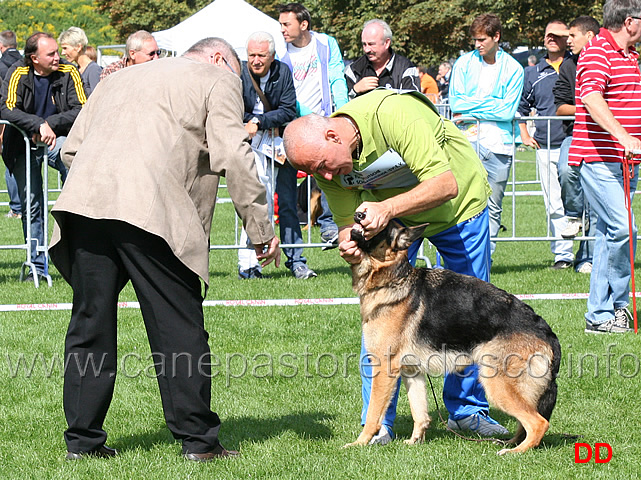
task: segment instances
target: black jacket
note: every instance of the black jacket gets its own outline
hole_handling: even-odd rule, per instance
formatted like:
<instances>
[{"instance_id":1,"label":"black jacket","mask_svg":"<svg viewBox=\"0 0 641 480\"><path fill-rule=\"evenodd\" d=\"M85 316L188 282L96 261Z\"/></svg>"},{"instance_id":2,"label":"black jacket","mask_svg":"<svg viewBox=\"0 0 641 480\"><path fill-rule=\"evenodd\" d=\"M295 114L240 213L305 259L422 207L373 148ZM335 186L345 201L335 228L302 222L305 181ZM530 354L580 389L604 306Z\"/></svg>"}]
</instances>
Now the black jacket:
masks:
<instances>
[{"instance_id":1,"label":"black jacket","mask_svg":"<svg viewBox=\"0 0 641 480\"><path fill-rule=\"evenodd\" d=\"M379 79L379 87L383 87L389 89L398 89L420 91L420 82L416 66L407 58L397 54L390 48L390 52L392 56L387 65L378 76L371 63L366 55L361 56L349 65L345 70L345 76L347 84L349 98L352 99L359 95L354 90L354 85L363 78L369 76L377 76Z\"/></svg>"},{"instance_id":2,"label":"black jacket","mask_svg":"<svg viewBox=\"0 0 641 480\"><path fill-rule=\"evenodd\" d=\"M576 72L577 68L578 55L574 55L565 59L559 69L558 78L553 89L554 99L556 109L565 104L571 105L575 105ZM564 121L564 131L566 137L572 136L574 123L573 121Z\"/></svg>"},{"instance_id":3,"label":"black jacket","mask_svg":"<svg viewBox=\"0 0 641 480\"><path fill-rule=\"evenodd\" d=\"M241 75L243 90L244 112L244 123L249 122L253 117L257 117L260 123L259 128L263 130L280 127L296 118L296 95L291 72L287 66L275 59L270 67L270 75L264 88L264 94L273 109L260 115L254 115L253 110L256 103L257 94L254 88L246 62L242 61ZM260 86L260 79L256 79L256 83Z\"/></svg>"},{"instance_id":4,"label":"black jacket","mask_svg":"<svg viewBox=\"0 0 641 480\"><path fill-rule=\"evenodd\" d=\"M538 116L556 116L556 110L553 89L559 75L552 66L547 64L547 55L534 66L525 68L524 75L524 82L522 95L518 109L518 113L524 117L529 116L532 108L536 109ZM542 148L548 148L548 120L533 120L536 127L534 138ZM549 148L558 148L566 137L559 121L552 121L550 123L550 141ZM563 63L569 60L570 54L566 53Z\"/></svg>"},{"instance_id":5,"label":"black jacket","mask_svg":"<svg viewBox=\"0 0 641 480\"><path fill-rule=\"evenodd\" d=\"M38 132L41 124L46 120L49 125L57 136L67 135L86 100L86 96L80 74L76 67L61 60L58 71L51 72L53 99L58 112L45 119L41 118L34 114L34 74L33 67L26 67L24 59L12 65L8 72L0 90L0 116L23 130L29 137ZM25 145L22 135L16 128L7 128L5 131L2 152L3 159L8 168L12 170L17 158L24 158Z\"/></svg>"},{"instance_id":6,"label":"black jacket","mask_svg":"<svg viewBox=\"0 0 641 480\"><path fill-rule=\"evenodd\" d=\"M0 80L4 79L5 76L10 67L16 62L22 58L22 57L16 48L9 48L3 53L0 59Z\"/></svg>"}]
</instances>

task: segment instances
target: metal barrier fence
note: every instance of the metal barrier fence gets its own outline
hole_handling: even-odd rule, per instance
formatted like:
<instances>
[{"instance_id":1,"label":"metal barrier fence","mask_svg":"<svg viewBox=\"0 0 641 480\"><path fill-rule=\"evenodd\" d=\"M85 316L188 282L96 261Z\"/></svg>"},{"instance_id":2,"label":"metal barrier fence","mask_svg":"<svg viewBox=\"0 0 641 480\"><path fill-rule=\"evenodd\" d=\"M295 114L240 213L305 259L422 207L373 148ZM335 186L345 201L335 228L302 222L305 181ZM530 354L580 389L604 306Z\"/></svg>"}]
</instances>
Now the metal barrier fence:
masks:
<instances>
[{"instance_id":1,"label":"metal barrier fence","mask_svg":"<svg viewBox=\"0 0 641 480\"><path fill-rule=\"evenodd\" d=\"M517 202L519 197L536 196L542 196L541 181L547 182L548 188L553 179L549 176L541 180L538 165L535 169L535 177L530 179L517 179L519 163L516 158L517 144L516 140L519 136L519 123L529 122L533 120L548 122L548 134L547 145L541 147L549 150L551 125L574 118L570 116L539 116L537 117L517 117L512 120L512 142L513 160L510 174L510 178L506 187L504 205L507 200L511 201L511 228L500 236L495 237L491 239L498 242L531 241L551 241L568 240L558 236L552 236L550 224L549 205L544 205L546 214L541 220L546 219L546 234L541 236L523 235L518 234ZM312 242L311 228L306 231L307 240L304 244L285 244L281 247L296 247L311 248L328 247L328 244ZM246 248L238 243L239 236L237 233L235 245L212 245L210 249L223 249ZM483 122L473 117L457 117L456 121L476 123L478 129ZM595 237L581 236L574 237L576 241L591 240ZM308 214L307 225L310 221L309 214L310 210L309 205L311 195L309 188L307 196L308 204ZM448 108L447 104L439 105L444 111ZM239 222L236 218L236 231L239 231ZM527 190L521 189L529 185L534 188ZM222 202L230 201L227 199ZM478 141L477 148L478 154Z\"/></svg>"},{"instance_id":2,"label":"metal barrier fence","mask_svg":"<svg viewBox=\"0 0 641 480\"><path fill-rule=\"evenodd\" d=\"M37 239L32 238L32 228L31 221L25 222L25 235L26 239L24 244L0 245L0 249L12 249L25 250L26 254L26 260L22 265L20 271L20 281L26 280L27 272L27 267L33 274L34 287L38 288L40 279L36 272L35 266L30 259L34 248L36 252L43 252L48 258L48 247L47 243L48 233L48 215L44 215L44 221L43 225L44 235L44 245L39 245ZM0 120L3 129L8 128L14 128L19 131L23 138L25 145L25 163L26 179L31 178L31 158L32 152L30 139L24 131L15 125L4 120ZM31 193L31 182L27 181L25 186L26 190L26 210L30 221L32 202ZM43 177L44 199L48 201L47 180L48 168L45 167ZM50 287L52 284L51 277L46 271L44 277ZM45 147L44 165L48 165L47 150ZM39 144L40 148L45 144Z\"/></svg>"},{"instance_id":3,"label":"metal barrier fence","mask_svg":"<svg viewBox=\"0 0 641 480\"><path fill-rule=\"evenodd\" d=\"M542 181L551 182L551 177L540 179L538 168L534 179L517 180L518 163L516 157L518 124L536 119L538 121L546 121L548 125L548 138L546 149L550 144L550 133L552 124L567 120L572 120L574 117L519 117L512 120L512 140L513 159L510 177L504 196L511 200L511 228L508 233L491 239L499 242L546 241L567 240L561 237L551 236L549 205L545 205L546 217L546 234L542 236L522 235L517 234L517 198L535 195L542 195L540 187ZM33 248L44 253L48 256L48 213L44 218L44 245L38 245L36 240L31 238L31 222L26 222L26 234L27 240L24 244L8 245L0 245L0 249L18 249L26 251L27 260L22 264L20 278L24 279L27 266L35 272L35 268L31 262L31 253ZM240 244L241 225L236 215L233 228L235 229L234 242L229 244L210 245L210 250L233 249L249 248L244 244ZM326 248L332 246L326 242L312 242L312 229L308 228L304 235L303 244L284 244L280 247L301 248ZM0 120L0 124L17 128L22 134L25 142L27 178L31 175L31 155L30 140L22 130L8 122ZM51 206L54 202L49 200L49 194L53 191L59 191L60 181L57 188L50 190L48 184L48 167L43 170L43 185L44 205ZM311 184L307 181L307 225L311 225ZM275 173L278 169L272 158L270 167L271 171L272 192L275 192ZM476 122L478 129L483 122L471 117L457 117L455 121ZM30 182L27 182L27 209L30 213L31 201ZM223 204L230 203L231 199L224 197L219 197L217 203ZM531 190L522 190L521 186L536 185L540 188ZM574 241L590 240L595 237L577 236ZM447 115L449 111L445 104L438 107ZM419 250L419 257L429 263L429 259ZM38 277L34 274L34 285L38 287ZM51 286L51 277L46 274L47 283ZM45 154L44 165L49 165ZM0 205L8 205L8 202L0 202ZM226 185L220 184L223 189Z\"/></svg>"}]
</instances>

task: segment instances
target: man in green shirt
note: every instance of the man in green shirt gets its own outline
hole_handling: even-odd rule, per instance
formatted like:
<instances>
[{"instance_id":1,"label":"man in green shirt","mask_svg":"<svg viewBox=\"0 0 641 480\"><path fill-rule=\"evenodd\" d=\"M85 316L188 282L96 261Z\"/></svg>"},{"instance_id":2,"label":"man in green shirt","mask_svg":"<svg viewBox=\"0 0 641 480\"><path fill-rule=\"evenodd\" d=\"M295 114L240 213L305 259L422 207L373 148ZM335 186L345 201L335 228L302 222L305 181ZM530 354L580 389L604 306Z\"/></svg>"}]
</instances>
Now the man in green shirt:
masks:
<instances>
[{"instance_id":1,"label":"man in green shirt","mask_svg":"<svg viewBox=\"0 0 641 480\"><path fill-rule=\"evenodd\" d=\"M349 237L355 211L367 212L362 224L367 239L373 237L394 218L409 226L430 223L424 234L437 249L449 269L489 281L490 251L487 200L491 192L485 170L469 142L454 124L443 118L425 96L416 92L401 94L380 88L349 102L328 118L310 115L295 120L286 128L284 141L287 157L294 167L313 174L326 195L339 230L340 254L349 263L359 263L362 253ZM455 429L472 430L482 435L508 434L507 430L489 416L489 407L483 390L478 381L478 369L474 364L461 374L446 374L443 394L444 402L450 414L448 425ZM398 389L382 423L383 427L371 442L384 444L391 440ZM365 420L371 387L368 358L363 348L361 372L363 384L363 425ZM420 242L410 248L408 255L413 264Z\"/></svg>"}]
</instances>

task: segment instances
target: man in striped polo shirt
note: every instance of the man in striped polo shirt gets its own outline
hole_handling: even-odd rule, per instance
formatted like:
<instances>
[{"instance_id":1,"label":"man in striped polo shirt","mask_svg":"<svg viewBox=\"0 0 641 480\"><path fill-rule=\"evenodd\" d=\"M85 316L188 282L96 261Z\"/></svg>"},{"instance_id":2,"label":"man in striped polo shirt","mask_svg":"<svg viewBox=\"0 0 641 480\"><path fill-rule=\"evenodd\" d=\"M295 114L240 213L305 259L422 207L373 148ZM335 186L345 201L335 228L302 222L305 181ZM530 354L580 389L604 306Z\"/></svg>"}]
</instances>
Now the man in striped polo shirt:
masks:
<instances>
[{"instance_id":1,"label":"man in striped polo shirt","mask_svg":"<svg viewBox=\"0 0 641 480\"><path fill-rule=\"evenodd\" d=\"M641 37L641 0L608 0L604 6L603 26L598 35L585 46L577 63L576 106L575 126L568 164L581 166L581 181L587 201L594 208L598 218L596 228L592 275L586 315L586 333L623 333L631 331L629 327L631 315L627 307L629 303L629 283L631 272L629 249L629 225L624 190L624 174L630 172L630 198L636 189L638 174L638 157L634 158L632 152L641 149L641 76L638 65L638 54L634 47ZM636 248L637 229L632 218L632 239Z\"/></svg>"}]
</instances>

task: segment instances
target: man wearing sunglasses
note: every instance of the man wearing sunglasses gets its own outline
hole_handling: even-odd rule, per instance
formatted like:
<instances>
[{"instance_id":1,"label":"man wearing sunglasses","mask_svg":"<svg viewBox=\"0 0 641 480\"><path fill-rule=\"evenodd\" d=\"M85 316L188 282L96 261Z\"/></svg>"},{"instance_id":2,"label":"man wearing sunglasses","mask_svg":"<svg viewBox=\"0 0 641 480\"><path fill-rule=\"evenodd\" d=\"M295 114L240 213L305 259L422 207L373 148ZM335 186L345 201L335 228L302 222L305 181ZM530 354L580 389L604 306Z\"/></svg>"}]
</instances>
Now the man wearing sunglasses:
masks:
<instances>
[{"instance_id":1,"label":"man wearing sunglasses","mask_svg":"<svg viewBox=\"0 0 641 480\"><path fill-rule=\"evenodd\" d=\"M207 461L237 454L222 447L218 439L221 420L210 408L212 365L202 306L209 279L209 242L219 180L224 175L230 196L263 266L273 261L277 267L280 261L279 241L268 218L265 187L259 182L252 152L242 120L243 112L239 61L231 45L219 38L207 38L196 43L183 56L168 58L124 70L99 82L69 135L62 157L71 166L69 177L52 211L56 222L50 251L52 260L73 289L74 305L65 345L66 359L100 359L101 369L97 374L85 375L75 362L65 372L63 401L68 427L65 433L69 461L90 457L113 457L118 452L105 446L107 434L102 427L112 398L119 364L117 357L117 305L119 292L130 280L140 303L150 345L167 426L175 438L182 442L182 454L190 461Z\"/></svg>"},{"instance_id":2,"label":"man wearing sunglasses","mask_svg":"<svg viewBox=\"0 0 641 480\"><path fill-rule=\"evenodd\" d=\"M103 69L100 78L101 80L111 74L128 66L140 64L159 58L161 51L158 47L155 39L152 34L144 30L140 30L133 33L127 38L125 54L122 59L112 63Z\"/></svg>"}]
</instances>

